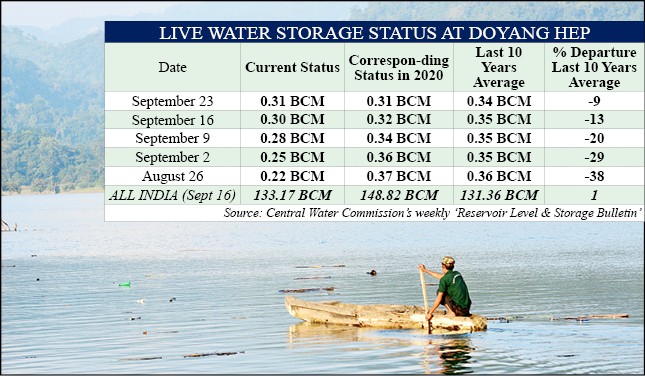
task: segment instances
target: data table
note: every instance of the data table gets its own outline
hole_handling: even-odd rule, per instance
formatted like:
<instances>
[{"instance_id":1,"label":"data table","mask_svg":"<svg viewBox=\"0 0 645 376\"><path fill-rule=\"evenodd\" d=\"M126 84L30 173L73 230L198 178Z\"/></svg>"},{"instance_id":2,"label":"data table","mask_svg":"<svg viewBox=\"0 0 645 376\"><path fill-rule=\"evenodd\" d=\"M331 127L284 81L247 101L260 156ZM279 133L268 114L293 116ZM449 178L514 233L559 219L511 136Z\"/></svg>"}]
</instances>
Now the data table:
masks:
<instances>
[{"instance_id":1,"label":"data table","mask_svg":"<svg viewBox=\"0 0 645 376\"><path fill-rule=\"evenodd\" d=\"M645 192L644 22L135 22L107 21L105 27L105 221L313 221L552 220L615 220L642 221Z\"/></svg>"}]
</instances>

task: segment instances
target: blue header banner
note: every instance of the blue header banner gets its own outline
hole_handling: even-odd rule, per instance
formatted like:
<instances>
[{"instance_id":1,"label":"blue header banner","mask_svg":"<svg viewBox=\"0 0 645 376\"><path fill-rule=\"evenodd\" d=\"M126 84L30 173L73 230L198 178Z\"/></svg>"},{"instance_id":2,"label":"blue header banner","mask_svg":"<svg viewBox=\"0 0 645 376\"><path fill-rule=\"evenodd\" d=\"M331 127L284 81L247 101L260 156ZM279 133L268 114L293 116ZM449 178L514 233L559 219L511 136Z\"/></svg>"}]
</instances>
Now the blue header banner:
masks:
<instances>
[{"instance_id":1,"label":"blue header banner","mask_svg":"<svg viewBox=\"0 0 645 376\"><path fill-rule=\"evenodd\" d=\"M453 43L494 42L517 43L546 42L629 43L644 42L645 23L641 21L504 21L459 21L455 22L441 21L306 21L299 22L289 21L105 21L105 43L178 43L182 42L209 43L244 43L334 42L355 43L384 42L395 43L446 42Z\"/></svg>"}]
</instances>

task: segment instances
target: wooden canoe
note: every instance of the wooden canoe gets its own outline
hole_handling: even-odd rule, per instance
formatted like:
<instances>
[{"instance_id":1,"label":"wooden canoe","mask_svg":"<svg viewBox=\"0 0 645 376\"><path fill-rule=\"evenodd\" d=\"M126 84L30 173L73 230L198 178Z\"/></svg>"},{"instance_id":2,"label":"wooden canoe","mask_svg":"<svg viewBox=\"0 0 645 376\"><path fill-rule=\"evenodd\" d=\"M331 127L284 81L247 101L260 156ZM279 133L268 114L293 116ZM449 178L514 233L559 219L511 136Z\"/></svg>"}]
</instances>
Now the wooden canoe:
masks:
<instances>
[{"instance_id":1,"label":"wooden canoe","mask_svg":"<svg viewBox=\"0 0 645 376\"><path fill-rule=\"evenodd\" d=\"M387 329L428 329L428 323L425 319L425 308L420 306L394 305L386 304L364 305L342 303L337 301L331 302L309 302L300 300L288 295L285 299L285 306L289 313L296 318L312 323L382 328ZM432 326L431 333L435 334L456 333L463 333L486 330L488 321L484 317L474 314L469 317L447 317L444 311L436 311L431 321Z\"/></svg>"}]
</instances>

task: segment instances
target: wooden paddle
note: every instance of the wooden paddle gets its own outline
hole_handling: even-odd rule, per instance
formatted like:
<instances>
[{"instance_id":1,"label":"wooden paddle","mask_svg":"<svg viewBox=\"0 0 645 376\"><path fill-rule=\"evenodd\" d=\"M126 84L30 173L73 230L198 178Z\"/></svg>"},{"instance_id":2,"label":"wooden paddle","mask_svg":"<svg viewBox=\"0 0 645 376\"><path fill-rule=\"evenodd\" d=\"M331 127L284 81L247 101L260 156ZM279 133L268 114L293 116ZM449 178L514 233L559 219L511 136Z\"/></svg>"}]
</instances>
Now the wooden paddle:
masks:
<instances>
[{"instance_id":1,"label":"wooden paddle","mask_svg":"<svg viewBox=\"0 0 645 376\"><path fill-rule=\"evenodd\" d=\"M428 301L427 297L426 286L424 276L424 272L421 270L419 270L420 274L420 279L422 288L424 303L426 315L428 312ZM428 320L428 334L431 334L432 327L431 322L431 320Z\"/></svg>"}]
</instances>

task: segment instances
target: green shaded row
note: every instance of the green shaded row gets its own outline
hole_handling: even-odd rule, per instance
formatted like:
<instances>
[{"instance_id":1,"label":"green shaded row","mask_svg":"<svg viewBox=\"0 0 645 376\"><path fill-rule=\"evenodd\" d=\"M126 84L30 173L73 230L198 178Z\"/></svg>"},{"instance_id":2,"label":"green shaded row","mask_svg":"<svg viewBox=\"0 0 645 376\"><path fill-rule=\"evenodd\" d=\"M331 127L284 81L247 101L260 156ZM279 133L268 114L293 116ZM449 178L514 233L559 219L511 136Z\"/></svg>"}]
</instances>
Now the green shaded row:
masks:
<instances>
[{"instance_id":1,"label":"green shaded row","mask_svg":"<svg viewBox=\"0 0 645 376\"><path fill-rule=\"evenodd\" d=\"M143 204L166 205L217 205L221 204L270 205L288 204L319 205L358 205L362 204L377 205L452 205L489 205L493 204L516 205L540 205L547 204L570 205L582 204L605 205L644 205L644 186L605 186L599 187L575 186L436 186L293 186L185 186L155 187L105 186L105 205L139 205Z\"/></svg>"},{"instance_id":2,"label":"green shaded row","mask_svg":"<svg viewBox=\"0 0 645 376\"><path fill-rule=\"evenodd\" d=\"M600 129L611 128L624 129L645 127L644 111L456 111L449 110L444 111L356 111L348 110L344 111L160 111L105 111L105 129L236 129L243 128L282 129L286 128L309 129L339 129L366 128L370 129L397 128L415 129L444 128L469 128L478 129L501 128L541 129L546 128L591 128Z\"/></svg>"},{"instance_id":3,"label":"green shaded row","mask_svg":"<svg viewBox=\"0 0 645 376\"><path fill-rule=\"evenodd\" d=\"M493 150L489 148L289 148L242 148L105 148L105 166L110 167L162 167L166 166L185 167L262 167L266 166L295 167L348 167L409 166L463 167L476 166L505 167L524 166L547 167L640 167L645 165L644 148L497 148Z\"/></svg>"}]
</instances>

